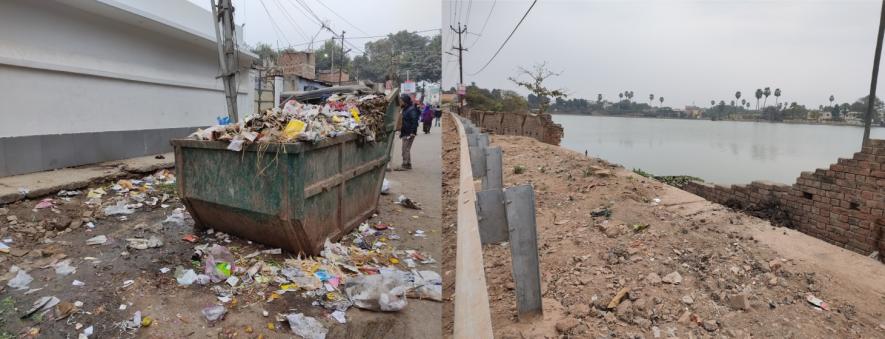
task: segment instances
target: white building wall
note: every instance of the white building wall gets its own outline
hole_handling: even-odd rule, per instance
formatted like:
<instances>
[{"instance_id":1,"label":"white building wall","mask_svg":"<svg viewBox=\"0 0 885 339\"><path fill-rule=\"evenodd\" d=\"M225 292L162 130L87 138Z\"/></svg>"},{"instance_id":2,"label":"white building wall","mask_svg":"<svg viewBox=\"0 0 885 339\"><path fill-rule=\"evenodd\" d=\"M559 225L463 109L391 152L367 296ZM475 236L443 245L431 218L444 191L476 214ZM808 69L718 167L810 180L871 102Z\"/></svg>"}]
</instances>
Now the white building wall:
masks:
<instances>
[{"instance_id":1,"label":"white building wall","mask_svg":"<svg viewBox=\"0 0 885 339\"><path fill-rule=\"evenodd\" d=\"M217 51L204 33L212 31L211 14L186 1L85 0L56 2L48 1L0 0L0 143L6 142L6 146L0 145L0 176L36 170L107 160L111 158L155 151L156 147L145 145L135 152L115 151L113 155L98 154L82 161L42 159L22 159L10 145L14 140L20 147L23 141L19 137L153 130L180 133L184 130L214 124L215 117L226 115L223 85L216 77L219 73ZM108 15L121 12L120 7L139 6L145 11L162 4L167 11L179 5L184 9L178 16L167 16L165 20L185 20L184 30L168 29L146 18L136 24L131 17ZM251 63L250 55L242 55L238 102L241 115L254 111L254 74L245 68ZM39 162L40 166L12 163L16 161ZM196 19L202 11L205 21ZM28 151L34 152L34 145L28 145ZM43 140L43 147L51 147Z\"/></svg>"}]
</instances>

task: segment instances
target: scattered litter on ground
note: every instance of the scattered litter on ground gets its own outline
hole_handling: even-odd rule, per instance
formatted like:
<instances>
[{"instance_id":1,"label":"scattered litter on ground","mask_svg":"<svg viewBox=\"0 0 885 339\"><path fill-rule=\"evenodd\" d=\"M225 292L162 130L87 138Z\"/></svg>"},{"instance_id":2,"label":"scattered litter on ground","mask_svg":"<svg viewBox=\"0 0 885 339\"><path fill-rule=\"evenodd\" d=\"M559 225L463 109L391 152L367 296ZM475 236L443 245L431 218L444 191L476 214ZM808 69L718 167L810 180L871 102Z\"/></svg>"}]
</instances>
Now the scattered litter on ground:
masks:
<instances>
[{"instance_id":1,"label":"scattered litter on ground","mask_svg":"<svg viewBox=\"0 0 885 339\"><path fill-rule=\"evenodd\" d=\"M126 201L120 201L115 205L106 207L104 210L105 215L111 216L116 215L126 215L134 213L134 210L130 208Z\"/></svg>"},{"instance_id":2,"label":"scattered litter on ground","mask_svg":"<svg viewBox=\"0 0 885 339\"><path fill-rule=\"evenodd\" d=\"M10 267L10 272L17 274L7 282L7 286L14 289L19 290L24 290L28 289L28 285L34 280L26 271L14 265Z\"/></svg>"},{"instance_id":3,"label":"scattered litter on ground","mask_svg":"<svg viewBox=\"0 0 885 339\"><path fill-rule=\"evenodd\" d=\"M156 236L152 236L148 239L138 238L132 238L126 239L128 243L127 248L135 249L139 250L143 250L151 248L155 248L163 246L163 241Z\"/></svg>"},{"instance_id":4,"label":"scattered litter on ground","mask_svg":"<svg viewBox=\"0 0 885 339\"><path fill-rule=\"evenodd\" d=\"M86 240L86 244L89 245L100 245L106 243L108 239L105 235L99 235Z\"/></svg>"},{"instance_id":5,"label":"scattered litter on ground","mask_svg":"<svg viewBox=\"0 0 885 339\"><path fill-rule=\"evenodd\" d=\"M204 308L201 312L206 319L210 323L214 323L223 319L225 314L227 313L227 309L222 305L215 305Z\"/></svg>"},{"instance_id":6,"label":"scattered litter on ground","mask_svg":"<svg viewBox=\"0 0 885 339\"><path fill-rule=\"evenodd\" d=\"M34 302L32 306L27 312L20 317L23 319L28 318L37 313L41 311L41 315L52 310L61 300L54 296L45 296L38 299Z\"/></svg>"},{"instance_id":7,"label":"scattered litter on ground","mask_svg":"<svg viewBox=\"0 0 885 339\"><path fill-rule=\"evenodd\" d=\"M382 182L382 187L380 193L380 194L384 195L388 195L390 192L390 184L389 180L385 178Z\"/></svg>"},{"instance_id":8,"label":"scattered litter on ground","mask_svg":"<svg viewBox=\"0 0 885 339\"><path fill-rule=\"evenodd\" d=\"M812 305L815 306L816 309L829 311L830 309L828 303L827 303L811 294L808 294L806 297L807 302Z\"/></svg>"},{"instance_id":9,"label":"scattered litter on ground","mask_svg":"<svg viewBox=\"0 0 885 339\"><path fill-rule=\"evenodd\" d=\"M404 282L402 271L386 269L381 269L379 274L371 275L362 275L354 277L345 284L345 289L348 296L353 302L355 307L375 311L398 311L403 309L407 305L406 294L409 288L405 280Z\"/></svg>"},{"instance_id":10,"label":"scattered litter on ground","mask_svg":"<svg viewBox=\"0 0 885 339\"><path fill-rule=\"evenodd\" d=\"M419 206L413 201L409 198L404 195L400 195L398 198L396 203L401 205L406 208L412 209L419 210L422 208Z\"/></svg>"},{"instance_id":11,"label":"scattered litter on ground","mask_svg":"<svg viewBox=\"0 0 885 339\"><path fill-rule=\"evenodd\" d=\"M52 198L47 198L43 199L37 204L35 206L36 209L41 209L50 208L54 206L54 202Z\"/></svg>"},{"instance_id":12,"label":"scattered litter on ground","mask_svg":"<svg viewBox=\"0 0 885 339\"><path fill-rule=\"evenodd\" d=\"M55 264L51 266L53 266L57 275L62 276L66 276L76 272L76 267L70 265L72 259L66 259Z\"/></svg>"},{"instance_id":13,"label":"scattered litter on ground","mask_svg":"<svg viewBox=\"0 0 885 339\"><path fill-rule=\"evenodd\" d=\"M293 333L305 339L324 339L328 331L319 321L312 317L306 316L302 313L294 313L287 315L285 317L288 322Z\"/></svg>"}]
</instances>

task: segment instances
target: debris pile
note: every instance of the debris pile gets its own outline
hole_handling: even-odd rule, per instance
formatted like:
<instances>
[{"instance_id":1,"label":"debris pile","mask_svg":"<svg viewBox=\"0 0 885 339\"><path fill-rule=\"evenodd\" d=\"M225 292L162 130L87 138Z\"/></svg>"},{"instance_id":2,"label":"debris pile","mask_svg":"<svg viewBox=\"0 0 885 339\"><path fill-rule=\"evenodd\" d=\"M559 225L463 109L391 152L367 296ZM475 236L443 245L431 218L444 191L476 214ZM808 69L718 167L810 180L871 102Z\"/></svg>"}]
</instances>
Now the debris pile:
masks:
<instances>
[{"instance_id":1,"label":"debris pile","mask_svg":"<svg viewBox=\"0 0 885 339\"><path fill-rule=\"evenodd\" d=\"M384 117L388 103L386 97L380 94L358 96L351 94L335 94L327 99L323 105L306 104L291 100L287 101L282 109L276 107L261 113L248 116L240 123L217 125L197 131L189 137L198 140L217 140L229 142L228 150L241 151L244 145L255 143L315 142L345 134L353 133L361 137L362 141L373 142L376 136L382 132Z\"/></svg>"}]
</instances>

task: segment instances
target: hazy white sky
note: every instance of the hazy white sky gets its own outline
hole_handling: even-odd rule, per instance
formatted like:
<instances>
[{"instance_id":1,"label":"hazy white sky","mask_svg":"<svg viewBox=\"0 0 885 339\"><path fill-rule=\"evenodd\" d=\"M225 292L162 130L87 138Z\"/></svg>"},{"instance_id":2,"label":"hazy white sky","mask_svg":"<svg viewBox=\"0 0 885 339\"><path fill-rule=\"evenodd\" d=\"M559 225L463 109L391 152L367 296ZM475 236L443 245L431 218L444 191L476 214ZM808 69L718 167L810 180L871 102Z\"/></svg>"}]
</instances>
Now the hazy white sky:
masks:
<instances>
[{"instance_id":1,"label":"hazy white sky","mask_svg":"<svg viewBox=\"0 0 885 339\"><path fill-rule=\"evenodd\" d=\"M360 37L384 35L402 30L415 31L440 28L440 0L303 0L315 13L337 32L346 31L345 37ZM307 44L320 29L320 25L308 15L300 3L294 0L233 0L235 11L235 21L239 24L245 23L244 32L244 41L253 46L260 42L265 42L283 48L293 45L297 49L307 48ZM210 0L188 0L209 10ZM347 39L361 49L369 39ZM329 39L332 34L323 30L316 39L321 40ZM434 32L427 32L428 37Z\"/></svg>"},{"instance_id":2,"label":"hazy white sky","mask_svg":"<svg viewBox=\"0 0 885 339\"><path fill-rule=\"evenodd\" d=\"M733 0L726 1L706 0L592 0L580 1L540 0L508 44L488 68L478 75L470 75L482 67L508 35L530 4L532 0L488 0L456 1L444 0L442 4L443 27L448 28L452 21L466 23L470 32L465 39L464 73L466 83L475 82L481 87L517 89L506 78L515 74L517 66L547 61L553 70L565 72L561 77L549 80L549 86L566 88L573 95L595 100L597 92L612 101L623 90L635 91L634 100L647 101L649 93L665 97L665 105L681 106L694 103L707 107L712 99L730 101L737 90L755 105L755 88L782 88L781 102L794 101L813 107L826 103L830 94L834 94L838 102L851 102L868 93L881 3L875 0L773 0L769 1ZM457 64L454 57L444 54L444 86L449 87L457 83ZM451 30L443 30L443 51L456 42ZM490 21L483 32L482 26L494 3ZM880 88L885 86L880 76Z\"/></svg>"}]
</instances>

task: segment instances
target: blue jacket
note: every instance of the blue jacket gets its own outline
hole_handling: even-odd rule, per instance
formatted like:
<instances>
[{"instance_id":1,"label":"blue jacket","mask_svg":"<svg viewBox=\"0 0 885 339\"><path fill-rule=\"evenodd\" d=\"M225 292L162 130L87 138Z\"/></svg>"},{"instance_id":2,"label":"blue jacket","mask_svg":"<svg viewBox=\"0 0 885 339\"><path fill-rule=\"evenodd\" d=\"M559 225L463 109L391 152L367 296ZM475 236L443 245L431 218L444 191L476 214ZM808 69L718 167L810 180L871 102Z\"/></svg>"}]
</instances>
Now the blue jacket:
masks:
<instances>
[{"instance_id":1,"label":"blue jacket","mask_svg":"<svg viewBox=\"0 0 885 339\"><path fill-rule=\"evenodd\" d=\"M414 104L410 104L402 111L402 124L400 134L401 138L406 136L413 135L417 134L419 118L420 114Z\"/></svg>"}]
</instances>

